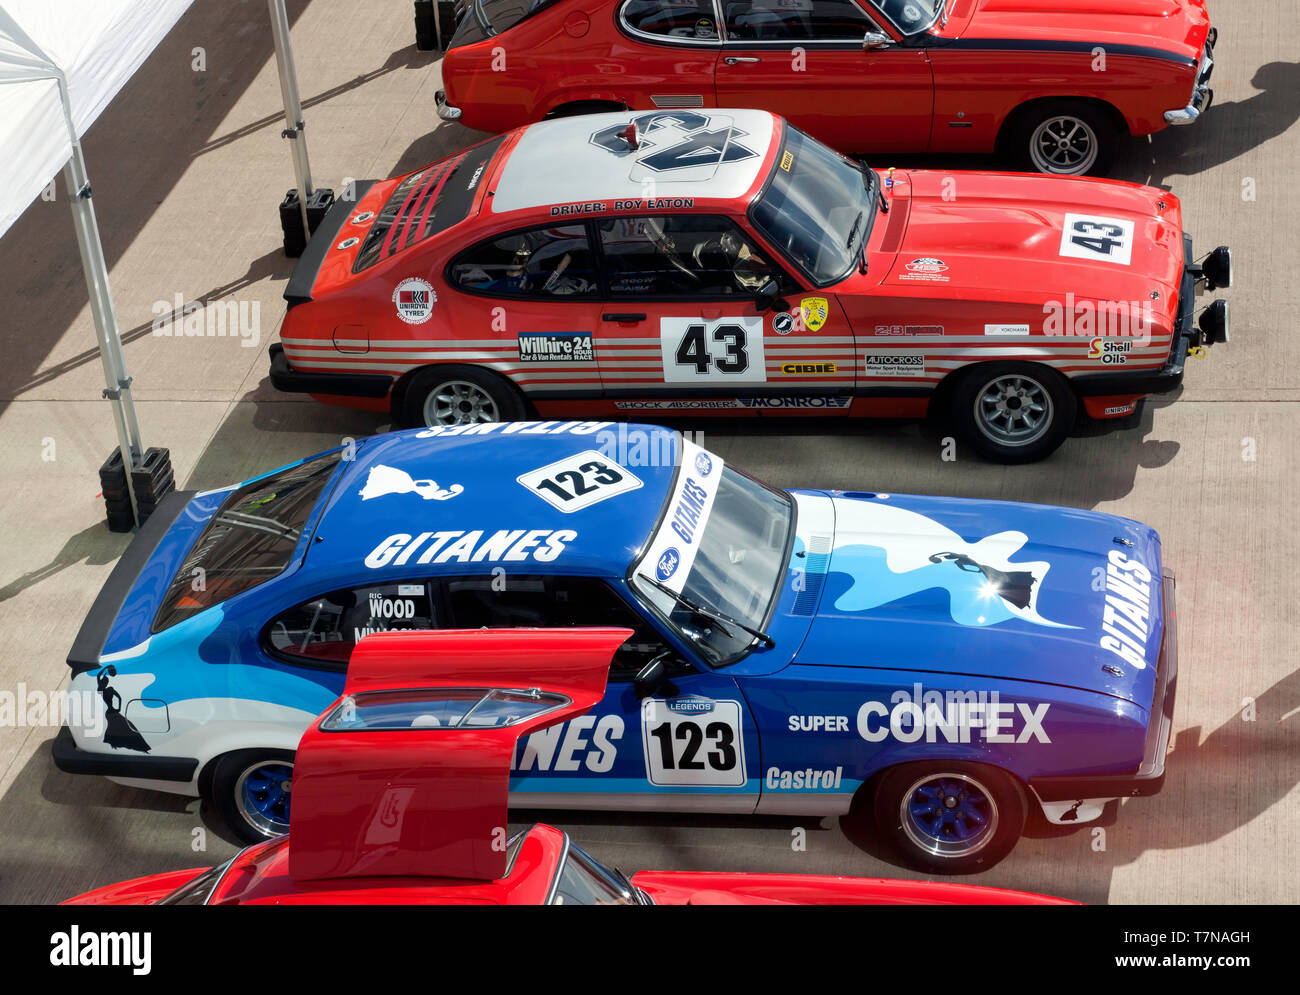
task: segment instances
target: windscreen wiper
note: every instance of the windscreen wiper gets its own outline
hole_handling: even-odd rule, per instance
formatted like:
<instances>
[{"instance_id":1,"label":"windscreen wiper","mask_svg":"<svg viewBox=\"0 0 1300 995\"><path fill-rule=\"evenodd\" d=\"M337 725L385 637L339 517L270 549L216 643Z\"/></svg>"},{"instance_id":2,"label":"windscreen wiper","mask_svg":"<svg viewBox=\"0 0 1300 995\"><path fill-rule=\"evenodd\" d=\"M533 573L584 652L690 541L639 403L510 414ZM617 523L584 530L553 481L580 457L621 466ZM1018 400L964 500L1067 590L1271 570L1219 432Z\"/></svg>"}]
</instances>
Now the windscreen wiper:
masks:
<instances>
[{"instance_id":1,"label":"windscreen wiper","mask_svg":"<svg viewBox=\"0 0 1300 995\"><path fill-rule=\"evenodd\" d=\"M647 582L656 588L668 594L678 603L692 612L716 622L734 625L756 638L767 648L771 649L776 645L775 640L766 633L726 614L701 605L695 602L654 578L643 574L637 574L638 578Z\"/></svg>"}]
</instances>

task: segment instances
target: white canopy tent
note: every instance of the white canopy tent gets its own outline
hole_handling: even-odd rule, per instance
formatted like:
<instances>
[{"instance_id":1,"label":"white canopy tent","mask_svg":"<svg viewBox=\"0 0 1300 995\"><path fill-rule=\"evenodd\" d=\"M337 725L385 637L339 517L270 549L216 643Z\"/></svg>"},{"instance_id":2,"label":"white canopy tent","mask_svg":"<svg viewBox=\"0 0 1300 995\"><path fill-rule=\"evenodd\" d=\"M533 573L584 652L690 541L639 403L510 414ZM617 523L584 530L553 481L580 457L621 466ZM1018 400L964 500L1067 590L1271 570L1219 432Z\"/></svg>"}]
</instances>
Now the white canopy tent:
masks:
<instances>
[{"instance_id":1,"label":"white canopy tent","mask_svg":"<svg viewBox=\"0 0 1300 995\"><path fill-rule=\"evenodd\" d=\"M80 139L190 6L192 0L0 0L0 238L62 169L72 210L106 382L105 396L112 404L133 510L135 502L130 473L143 454L122 347ZM294 163L302 205L312 191L283 0L268 0L286 111L286 136L294 139Z\"/></svg>"}]
</instances>

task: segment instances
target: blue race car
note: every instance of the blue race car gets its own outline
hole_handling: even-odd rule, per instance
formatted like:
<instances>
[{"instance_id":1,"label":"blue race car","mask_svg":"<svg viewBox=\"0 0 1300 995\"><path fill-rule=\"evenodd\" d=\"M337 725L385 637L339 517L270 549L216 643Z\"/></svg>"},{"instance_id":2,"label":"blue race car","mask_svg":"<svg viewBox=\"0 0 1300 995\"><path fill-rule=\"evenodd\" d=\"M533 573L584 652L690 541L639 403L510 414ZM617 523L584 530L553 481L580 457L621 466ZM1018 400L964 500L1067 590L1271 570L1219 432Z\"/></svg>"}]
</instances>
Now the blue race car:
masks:
<instances>
[{"instance_id":1,"label":"blue race car","mask_svg":"<svg viewBox=\"0 0 1300 995\"><path fill-rule=\"evenodd\" d=\"M510 801L520 807L870 816L910 862L940 873L989 867L1012 849L1032 808L1063 825L1095 820L1107 800L1159 791L1171 725L1176 671L1173 576L1162 572L1159 537L1143 524L1113 516L1044 506L873 493L772 489L666 428L593 422L533 422L455 426L376 436L220 491L171 495L142 529L106 583L70 652L71 692L92 704L54 740L54 757L61 770L208 798L241 837L252 840L287 829L294 749L311 720L340 695L350 652L368 633L395 629L625 626L635 633L615 654L605 698L589 713L525 737L515 756Z\"/></svg>"}]
</instances>

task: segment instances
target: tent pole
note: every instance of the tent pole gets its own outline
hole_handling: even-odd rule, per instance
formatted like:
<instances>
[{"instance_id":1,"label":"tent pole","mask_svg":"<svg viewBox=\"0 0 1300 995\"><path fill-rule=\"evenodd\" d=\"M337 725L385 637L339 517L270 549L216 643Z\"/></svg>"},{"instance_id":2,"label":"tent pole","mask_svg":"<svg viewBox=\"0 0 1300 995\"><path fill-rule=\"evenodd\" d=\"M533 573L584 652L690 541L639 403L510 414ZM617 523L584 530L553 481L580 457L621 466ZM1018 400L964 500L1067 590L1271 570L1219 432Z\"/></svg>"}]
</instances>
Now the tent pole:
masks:
<instances>
[{"instance_id":1,"label":"tent pole","mask_svg":"<svg viewBox=\"0 0 1300 995\"><path fill-rule=\"evenodd\" d=\"M64 168L64 175L73 217L106 384L103 396L111 402L133 516L138 522L138 510L131 473L142 457L142 444L131 392L131 379L127 374L118 324L109 284L109 275L91 198L91 188L80 144L74 139L72 143L72 156Z\"/></svg>"},{"instance_id":2,"label":"tent pole","mask_svg":"<svg viewBox=\"0 0 1300 995\"><path fill-rule=\"evenodd\" d=\"M311 234L307 210L307 202L313 191L305 135L305 129L290 36L290 31L284 0L268 0L269 9L286 124L282 135L293 142L293 160L303 226L304 237L309 239Z\"/></svg>"}]
</instances>

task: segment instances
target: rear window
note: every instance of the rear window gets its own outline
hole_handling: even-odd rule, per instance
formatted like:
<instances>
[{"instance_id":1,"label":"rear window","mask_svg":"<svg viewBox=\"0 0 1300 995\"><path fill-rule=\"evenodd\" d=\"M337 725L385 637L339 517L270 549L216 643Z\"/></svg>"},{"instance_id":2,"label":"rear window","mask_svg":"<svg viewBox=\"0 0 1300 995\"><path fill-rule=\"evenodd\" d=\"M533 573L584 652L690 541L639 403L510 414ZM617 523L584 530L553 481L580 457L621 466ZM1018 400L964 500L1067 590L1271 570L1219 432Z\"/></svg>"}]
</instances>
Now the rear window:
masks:
<instances>
[{"instance_id":1,"label":"rear window","mask_svg":"<svg viewBox=\"0 0 1300 995\"><path fill-rule=\"evenodd\" d=\"M557 4L561 0L470 0L458 23L448 47L452 48L477 43L506 31L527 18Z\"/></svg>"},{"instance_id":2,"label":"rear window","mask_svg":"<svg viewBox=\"0 0 1300 995\"><path fill-rule=\"evenodd\" d=\"M152 631L156 633L275 577L289 565L303 528L341 458L338 451L284 469L240 487L227 498L196 541L168 587Z\"/></svg>"},{"instance_id":3,"label":"rear window","mask_svg":"<svg viewBox=\"0 0 1300 995\"><path fill-rule=\"evenodd\" d=\"M487 166L505 139L499 136L418 171L402 181L379 212L367 235L354 263L353 272L359 272L406 248L443 231L465 219Z\"/></svg>"}]
</instances>

